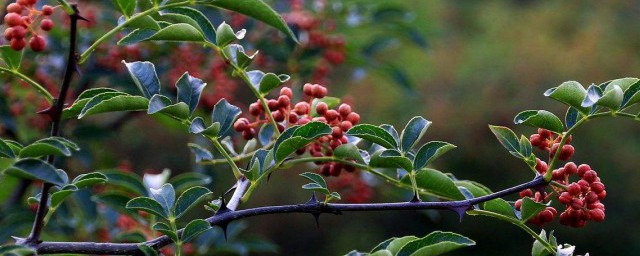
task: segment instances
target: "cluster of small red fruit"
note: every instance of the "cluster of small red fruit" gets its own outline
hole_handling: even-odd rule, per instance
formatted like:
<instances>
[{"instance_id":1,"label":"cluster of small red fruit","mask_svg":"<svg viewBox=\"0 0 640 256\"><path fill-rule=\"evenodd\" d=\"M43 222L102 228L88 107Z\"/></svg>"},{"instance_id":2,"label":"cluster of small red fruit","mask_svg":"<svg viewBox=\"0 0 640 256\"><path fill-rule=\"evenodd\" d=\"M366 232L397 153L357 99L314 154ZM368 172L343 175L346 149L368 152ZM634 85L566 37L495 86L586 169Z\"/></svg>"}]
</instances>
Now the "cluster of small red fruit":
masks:
<instances>
[{"instance_id":1,"label":"cluster of small red fruit","mask_svg":"<svg viewBox=\"0 0 640 256\"><path fill-rule=\"evenodd\" d=\"M4 18L4 21L7 27L4 33L5 39L9 41L12 49L19 51L25 48L27 44L26 38L30 32L31 36L29 40L29 47L35 52L42 52L46 47L46 42L44 38L37 33L37 28L33 22L41 18L39 25L39 28L44 31L49 31L53 28L54 24L52 20L48 18L53 12L53 7L45 5L38 11L35 6L38 0L18 0L16 3L12 3L7 6L7 13Z\"/></svg>"},{"instance_id":2,"label":"cluster of small red fruit","mask_svg":"<svg viewBox=\"0 0 640 256\"><path fill-rule=\"evenodd\" d=\"M332 128L332 134L320 138L306 147L297 151L298 154L303 154L308 150L313 157L331 156L334 149L343 144L347 143L347 138L344 133L360 121L360 115L353 111L350 105L343 103L336 109L330 109L328 104L320 100L327 95L327 88L321 85L308 83L303 86L303 92L306 99L295 104L290 103L293 96L292 90L288 87L283 87L277 99L268 99L267 105L280 132L284 131L286 127L293 125L303 125L313 121L317 121L329 124ZM240 118L234 123L234 128L237 132L241 132L244 139L249 140L255 137L257 128L263 124L270 121L259 101L249 105L249 113L256 118L252 123L248 118ZM323 163L320 169L320 173L326 176L339 176L343 169L350 172L356 170L352 166L336 163ZM311 110L315 106L315 111Z\"/></svg>"},{"instance_id":3,"label":"cluster of small red fruit","mask_svg":"<svg viewBox=\"0 0 640 256\"><path fill-rule=\"evenodd\" d=\"M589 165L585 164L577 165L573 162L568 162L562 167L552 171L552 181L556 182L559 186L553 186L553 192L548 194L543 190L535 192L529 189L520 192L520 198L529 197L537 202L544 203L550 202L552 196L556 195L559 202L565 206L565 210L560 215L559 219L561 224L577 228L585 226L588 221L602 222L605 217L605 207L600 201L606 197L606 190L597 173ZM553 158L556 151L559 147L559 143L562 139L562 136L555 137L551 131L543 129L539 129L537 134L532 135L530 138L532 145L546 151L549 151L550 158ZM528 221L530 223L541 226L554 220L557 214L557 210L553 206L549 206ZM558 160L567 161L572 157L574 152L574 147L567 144L562 147ZM543 176L548 170L548 164L538 158L535 169ZM580 179L574 183L569 180L572 175L577 175ZM518 211L521 208L522 200L517 200L515 206ZM566 139L566 143L571 143L571 137Z\"/></svg>"}]
</instances>

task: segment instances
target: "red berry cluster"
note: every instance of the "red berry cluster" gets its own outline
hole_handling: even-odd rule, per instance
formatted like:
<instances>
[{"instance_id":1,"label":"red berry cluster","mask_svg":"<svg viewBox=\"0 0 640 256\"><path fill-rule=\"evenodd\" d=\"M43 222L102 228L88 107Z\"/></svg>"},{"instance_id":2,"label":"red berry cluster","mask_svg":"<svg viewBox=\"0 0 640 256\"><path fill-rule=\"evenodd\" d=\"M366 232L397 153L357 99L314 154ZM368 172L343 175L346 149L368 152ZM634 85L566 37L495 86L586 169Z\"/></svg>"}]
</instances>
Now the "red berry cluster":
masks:
<instances>
[{"instance_id":1,"label":"red berry cluster","mask_svg":"<svg viewBox=\"0 0 640 256\"><path fill-rule=\"evenodd\" d=\"M362 172L352 172L348 173L345 173L334 179L330 179L327 181L330 190L339 192L343 200L350 203L362 203L369 202L373 196L373 189L365 181L362 176Z\"/></svg>"},{"instance_id":2,"label":"red berry cluster","mask_svg":"<svg viewBox=\"0 0 640 256\"><path fill-rule=\"evenodd\" d=\"M562 167L552 171L552 181L561 185L552 187L553 193L547 194L542 190L534 193L529 189L520 192L520 198L529 197L537 202L544 203L550 202L552 195L556 194L558 201L562 204L567 208L560 215L560 224L567 225L573 227L583 227L589 220L600 222L604 220L605 216L605 206L599 201L606 197L606 190L597 173L589 165L583 164L579 166L572 162L568 162ZM543 129L539 129L537 134L531 135L530 140L533 145L545 151L550 151L549 157L552 159L562 137L555 138L552 132ZM541 226L554 220L557 214L556 209L550 206L529 220L529 223L535 224ZM565 161L570 159L575 151L572 145L564 145L557 159ZM544 175L548 170L548 164L537 157L535 168L540 175ZM577 175L580 179L574 183L570 181L571 175ZM522 200L518 200L515 205L516 209L520 210ZM571 137L568 137L567 143L571 142Z\"/></svg>"},{"instance_id":3,"label":"red berry cluster","mask_svg":"<svg viewBox=\"0 0 640 256\"><path fill-rule=\"evenodd\" d=\"M320 138L306 147L297 151L298 154L304 154L308 148L310 154L315 157L327 156L331 156L335 148L348 142L345 134L351 127L359 122L360 118L359 114L353 112L351 106L347 104L342 104L336 109L330 109L327 103L317 100L315 107L315 116L312 112L312 106L315 99L322 99L327 95L327 91L326 87L316 84L310 84L308 83L303 86L303 92L307 99L292 105L291 101L293 94L291 89L287 87L282 88L277 99L268 99L267 105L272 114L274 120L277 124L280 132L284 131L285 128L292 125L303 125L312 121L317 121L329 124L332 128L332 134ZM263 124L270 121L259 101L249 105L249 113L257 119L252 122L245 118L239 118L234 124L234 128L237 132L241 132L244 139L248 140L254 138L256 134L256 129ZM352 166L336 163L324 163L319 172L326 176L338 176L343 169L350 172L355 170Z\"/></svg>"},{"instance_id":4,"label":"red berry cluster","mask_svg":"<svg viewBox=\"0 0 640 256\"><path fill-rule=\"evenodd\" d=\"M553 158L555 153L559 147L562 136L555 137L554 133L548 130L544 129L538 129L538 133L530 136L530 141L533 146L545 151L549 151L550 157ZM572 143L571 142L571 135L567 140L565 144L562 148L558 157L559 160L566 161L572 157L575 150L573 146L568 144Z\"/></svg>"},{"instance_id":5,"label":"red berry cluster","mask_svg":"<svg viewBox=\"0 0 640 256\"><path fill-rule=\"evenodd\" d=\"M32 34L28 44L32 50L36 52L40 52L44 50L46 46L46 42L42 36L38 35L36 26L34 26L34 21L42 17L43 17L39 24L39 28L44 31L49 31L53 28L54 24L52 20L48 17L53 13L53 7L46 5L43 6L41 10L37 10L35 7L37 0L19 0L15 3L12 3L7 6L7 13L4 17L4 21L7 27L4 33L5 39L9 41L12 49L19 51L25 48L27 44L26 40L28 33Z\"/></svg>"}]
</instances>

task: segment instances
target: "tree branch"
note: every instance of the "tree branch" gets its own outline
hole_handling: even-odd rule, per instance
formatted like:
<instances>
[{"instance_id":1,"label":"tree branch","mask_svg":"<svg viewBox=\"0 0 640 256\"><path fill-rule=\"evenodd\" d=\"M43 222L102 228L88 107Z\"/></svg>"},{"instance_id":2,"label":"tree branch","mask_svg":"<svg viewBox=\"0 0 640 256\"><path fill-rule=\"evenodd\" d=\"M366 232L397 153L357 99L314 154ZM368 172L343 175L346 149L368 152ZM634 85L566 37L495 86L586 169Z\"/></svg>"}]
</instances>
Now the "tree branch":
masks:
<instances>
[{"instance_id":1,"label":"tree branch","mask_svg":"<svg viewBox=\"0 0 640 256\"><path fill-rule=\"evenodd\" d=\"M494 199L517 193L523 190L531 188L539 188L548 185L542 176L537 176L534 180L487 195L480 197L465 200L438 202L411 202L356 204L324 204L316 200L312 200L304 204L261 207L236 211L230 210L218 213L205 220L213 226L223 226L232 221L260 215L295 213L306 213L317 214L326 213L339 215L343 212L378 211L421 210L429 209L450 210L462 215L474 205ZM38 253L43 254L80 253L87 254L134 255L141 255L137 243L102 243L80 242L43 242L36 247ZM173 242L168 236L162 236L143 243L157 250ZM177 232L182 233L183 229Z\"/></svg>"}]
</instances>

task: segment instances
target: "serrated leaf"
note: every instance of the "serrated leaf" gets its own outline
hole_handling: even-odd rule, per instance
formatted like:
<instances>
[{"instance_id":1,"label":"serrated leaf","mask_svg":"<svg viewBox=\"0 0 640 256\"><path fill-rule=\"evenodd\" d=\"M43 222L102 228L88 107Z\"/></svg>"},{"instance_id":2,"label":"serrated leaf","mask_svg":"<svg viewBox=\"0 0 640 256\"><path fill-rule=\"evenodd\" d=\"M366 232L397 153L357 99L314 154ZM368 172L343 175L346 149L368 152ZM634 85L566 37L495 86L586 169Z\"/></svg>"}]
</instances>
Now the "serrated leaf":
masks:
<instances>
[{"instance_id":1,"label":"serrated leaf","mask_svg":"<svg viewBox=\"0 0 640 256\"><path fill-rule=\"evenodd\" d=\"M148 197L139 197L132 199L126 204L126 208L128 209L144 211L164 219L169 219L167 213L161 204L153 199Z\"/></svg>"},{"instance_id":2,"label":"serrated leaf","mask_svg":"<svg viewBox=\"0 0 640 256\"><path fill-rule=\"evenodd\" d=\"M368 124L361 124L352 127L346 134L364 139L377 144L388 149L397 148L397 144L396 141L390 133L383 129L379 127Z\"/></svg>"},{"instance_id":3,"label":"serrated leaf","mask_svg":"<svg viewBox=\"0 0 640 256\"><path fill-rule=\"evenodd\" d=\"M207 161L214 160L214 157L212 153L208 150L199 145L193 143L189 143L188 145L191 150L191 151L195 156L196 160L195 158L196 163L204 161Z\"/></svg>"},{"instance_id":4,"label":"serrated leaf","mask_svg":"<svg viewBox=\"0 0 640 256\"><path fill-rule=\"evenodd\" d=\"M145 97L128 95L119 95L98 102L94 105L90 103L99 96L92 98L83 109L78 116L78 119L88 116L98 114L111 112L132 111L143 111L148 109L149 101Z\"/></svg>"},{"instance_id":5,"label":"serrated leaf","mask_svg":"<svg viewBox=\"0 0 640 256\"><path fill-rule=\"evenodd\" d=\"M140 196L144 196L148 195L147 189L141 181L141 177L133 173L121 171L122 170L104 170L100 171L107 176L108 182L110 184L118 186L125 189L130 192L132 192Z\"/></svg>"},{"instance_id":6,"label":"serrated leaf","mask_svg":"<svg viewBox=\"0 0 640 256\"><path fill-rule=\"evenodd\" d=\"M176 198L175 191L173 187L170 183L163 184L159 189L150 188L150 192L151 197L161 205L168 217L169 216L174 216L173 211L174 203Z\"/></svg>"},{"instance_id":7,"label":"serrated leaf","mask_svg":"<svg viewBox=\"0 0 640 256\"><path fill-rule=\"evenodd\" d=\"M234 65L242 69L246 68L252 62L254 58L258 53L257 50L253 55L248 55L242 45L236 44L229 44L223 48L222 52L227 60L228 60ZM251 72L247 72L247 76L248 76L253 86L257 88L254 84L259 84L259 80L255 81L256 79L252 76Z\"/></svg>"},{"instance_id":8,"label":"serrated leaf","mask_svg":"<svg viewBox=\"0 0 640 256\"><path fill-rule=\"evenodd\" d=\"M358 163L362 164L366 164L361 154L360 149L353 144L347 143L348 144L343 144L334 149L333 154L334 157L342 159L350 160L354 160Z\"/></svg>"},{"instance_id":9,"label":"serrated leaf","mask_svg":"<svg viewBox=\"0 0 640 256\"><path fill-rule=\"evenodd\" d=\"M196 204L207 198L207 197L213 193L208 189L200 186L196 186L188 189L180 195L176 202L174 212L175 210L174 216L175 214L176 219L181 217L184 214Z\"/></svg>"},{"instance_id":10,"label":"serrated leaf","mask_svg":"<svg viewBox=\"0 0 640 256\"><path fill-rule=\"evenodd\" d=\"M265 73L259 70L253 70L246 73L253 87L257 89L263 96L268 95L270 91L274 89L279 87L285 83L291 78L285 74L277 75L273 73Z\"/></svg>"},{"instance_id":11,"label":"serrated leaf","mask_svg":"<svg viewBox=\"0 0 640 256\"><path fill-rule=\"evenodd\" d=\"M590 108L583 107L582 104L583 99L587 96L587 92L581 84L575 81L569 81L561 84L560 86L549 89L543 94L546 96L561 102L575 108L584 114L588 114Z\"/></svg>"},{"instance_id":12,"label":"serrated leaf","mask_svg":"<svg viewBox=\"0 0 640 256\"><path fill-rule=\"evenodd\" d=\"M173 185L176 192L181 192L193 187L198 186L204 186L210 184L212 180L210 176L201 173L193 172L189 172L181 174L171 178L168 182Z\"/></svg>"},{"instance_id":13,"label":"serrated leaf","mask_svg":"<svg viewBox=\"0 0 640 256\"><path fill-rule=\"evenodd\" d=\"M394 168L401 168L407 171L413 171L413 166L412 161L408 158L402 155L402 153L397 150L393 149L385 149L387 150L382 150L372 154L369 164L371 167Z\"/></svg>"},{"instance_id":14,"label":"serrated leaf","mask_svg":"<svg viewBox=\"0 0 640 256\"><path fill-rule=\"evenodd\" d=\"M233 124L237 118L242 112L239 107L235 106L231 104L225 99L221 99L214 107L212 114L212 122L216 123L220 123L220 131L218 137L223 138L227 136L230 131Z\"/></svg>"},{"instance_id":15,"label":"serrated leaf","mask_svg":"<svg viewBox=\"0 0 640 256\"><path fill-rule=\"evenodd\" d=\"M209 0L205 2L203 0L203 4L210 6L226 9L243 14L263 22L283 32L293 40L297 42L297 40L294 34L280 15L262 0Z\"/></svg>"},{"instance_id":16,"label":"serrated leaf","mask_svg":"<svg viewBox=\"0 0 640 256\"><path fill-rule=\"evenodd\" d=\"M436 141L431 141L422 146L418 151L415 156L413 165L415 170L419 170L426 166L431 162L443 154L457 147L452 144L446 142Z\"/></svg>"},{"instance_id":17,"label":"serrated leaf","mask_svg":"<svg viewBox=\"0 0 640 256\"><path fill-rule=\"evenodd\" d=\"M5 46L0 46L0 56L4 62L10 69L15 70L19 70L22 59L23 53L25 51L16 51L12 49L9 45L3 45Z\"/></svg>"},{"instance_id":18,"label":"serrated leaf","mask_svg":"<svg viewBox=\"0 0 640 256\"><path fill-rule=\"evenodd\" d=\"M160 93L160 84L159 79L156 72L154 64L150 62L134 62L128 63L123 60L122 62L126 67L134 82L138 88L143 94L143 96L149 99L154 95Z\"/></svg>"},{"instance_id":19,"label":"serrated leaf","mask_svg":"<svg viewBox=\"0 0 640 256\"><path fill-rule=\"evenodd\" d=\"M183 102L172 104L171 100L165 96L159 94L155 94L149 101L148 105L147 114L152 115L152 114L161 113L175 118L181 120L185 120L190 118L189 106Z\"/></svg>"},{"instance_id":20,"label":"serrated leaf","mask_svg":"<svg viewBox=\"0 0 640 256\"><path fill-rule=\"evenodd\" d=\"M82 174L77 176L72 182L77 188L84 188L97 184L105 183L108 179L107 176L99 172L91 172L93 173Z\"/></svg>"},{"instance_id":21,"label":"serrated leaf","mask_svg":"<svg viewBox=\"0 0 640 256\"><path fill-rule=\"evenodd\" d=\"M545 110L528 110L519 113L514 119L514 124L523 124L538 128L542 128L553 131L557 133L562 133L564 129L564 126L562 122L557 116L550 112Z\"/></svg>"},{"instance_id":22,"label":"serrated leaf","mask_svg":"<svg viewBox=\"0 0 640 256\"><path fill-rule=\"evenodd\" d=\"M72 150L77 151L79 150L79 147L74 143L64 138L60 137L49 137L37 141L21 149L19 154L20 158L28 158L30 157L35 158L50 155L71 156Z\"/></svg>"},{"instance_id":23,"label":"serrated leaf","mask_svg":"<svg viewBox=\"0 0 640 256\"><path fill-rule=\"evenodd\" d=\"M215 29L208 18L201 12L195 9L188 7L178 7L172 8L166 10L164 12L181 14L189 17L195 20L199 26L198 27L208 41L212 43L216 43L216 38Z\"/></svg>"},{"instance_id":24,"label":"serrated leaf","mask_svg":"<svg viewBox=\"0 0 640 256\"><path fill-rule=\"evenodd\" d=\"M543 210L546 209L547 205L533 201L532 199L528 197L524 197L522 200L521 211L521 218L522 222L526 222L529 219L533 217Z\"/></svg>"},{"instance_id":25,"label":"serrated leaf","mask_svg":"<svg viewBox=\"0 0 640 256\"><path fill-rule=\"evenodd\" d=\"M67 181L67 177L61 173L57 171L55 167L48 163L38 159L28 158L24 158L26 159L21 159L14 163L3 172L4 174L26 179L31 179L40 180L60 186L66 185Z\"/></svg>"},{"instance_id":26,"label":"serrated leaf","mask_svg":"<svg viewBox=\"0 0 640 256\"><path fill-rule=\"evenodd\" d=\"M144 41L148 40L154 36L157 33L160 28L157 30L145 28L139 28L134 30L125 36L120 39L117 43L117 45L123 46L135 44Z\"/></svg>"},{"instance_id":27,"label":"serrated leaf","mask_svg":"<svg viewBox=\"0 0 640 256\"><path fill-rule=\"evenodd\" d=\"M429 193L434 194L441 197L454 200L461 200L465 199L464 195L460 192L458 188L451 178L439 171L432 169L428 169L416 173L416 179L417 187L424 190ZM409 175L405 175L401 180L401 182L409 185L411 183Z\"/></svg>"},{"instance_id":28,"label":"serrated leaf","mask_svg":"<svg viewBox=\"0 0 640 256\"><path fill-rule=\"evenodd\" d=\"M500 214L501 215L512 218L516 218L516 216L513 208L508 202L503 199L499 198L498 198L485 202L483 207L485 211L489 211Z\"/></svg>"},{"instance_id":29,"label":"serrated leaf","mask_svg":"<svg viewBox=\"0 0 640 256\"><path fill-rule=\"evenodd\" d=\"M403 130L400 137L401 145L401 149L403 152L407 152L411 150L414 145L420 140L430 125L432 123L420 116L416 116L409 121Z\"/></svg>"},{"instance_id":30,"label":"serrated leaf","mask_svg":"<svg viewBox=\"0 0 640 256\"><path fill-rule=\"evenodd\" d=\"M176 82L178 102L183 102L188 105L190 115L194 112L199 102L201 94L204 88L207 84L202 80L194 77L185 72Z\"/></svg>"},{"instance_id":31,"label":"serrated leaf","mask_svg":"<svg viewBox=\"0 0 640 256\"><path fill-rule=\"evenodd\" d=\"M201 219L195 219L188 223L184 230L184 231L181 235L181 241L185 243L187 243L202 233L210 229L211 228L210 224L206 221Z\"/></svg>"},{"instance_id":32,"label":"serrated leaf","mask_svg":"<svg viewBox=\"0 0 640 256\"><path fill-rule=\"evenodd\" d=\"M178 237L176 233L172 230L170 226L162 222L158 222L154 224L152 228L153 230L161 232L163 234L168 236L172 241L176 242L178 241Z\"/></svg>"},{"instance_id":33,"label":"serrated leaf","mask_svg":"<svg viewBox=\"0 0 640 256\"><path fill-rule=\"evenodd\" d=\"M494 134L498 140L509 152L515 156L521 157L519 151L520 147L518 138L512 130L506 127L500 126L494 126L490 125L489 127Z\"/></svg>"},{"instance_id":34,"label":"serrated leaf","mask_svg":"<svg viewBox=\"0 0 640 256\"><path fill-rule=\"evenodd\" d=\"M396 256L408 256L412 255L429 256L439 255L461 248L475 245L474 241L461 235L450 232L435 231L424 237L413 240L403 246Z\"/></svg>"}]
</instances>

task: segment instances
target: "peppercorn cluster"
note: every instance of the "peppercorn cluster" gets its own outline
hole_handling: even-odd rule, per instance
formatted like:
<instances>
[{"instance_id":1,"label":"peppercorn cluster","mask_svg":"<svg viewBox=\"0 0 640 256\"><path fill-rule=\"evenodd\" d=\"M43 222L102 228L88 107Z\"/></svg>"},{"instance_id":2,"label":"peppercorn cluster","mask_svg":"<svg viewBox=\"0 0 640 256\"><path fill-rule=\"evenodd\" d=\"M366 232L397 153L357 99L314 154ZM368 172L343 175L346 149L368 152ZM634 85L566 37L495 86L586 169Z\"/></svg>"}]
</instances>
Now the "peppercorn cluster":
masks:
<instances>
[{"instance_id":1,"label":"peppercorn cluster","mask_svg":"<svg viewBox=\"0 0 640 256\"><path fill-rule=\"evenodd\" d=\"M53 13L53 7L45 5L38 11L35 6L38 0L19 0L15 3L12 3L7 6L7 13L4 17L4 21L7 26L4 33L4 37L9 43L12 49L19 51L23 49L27 46L27 38L30 34L29 47L35 52L42 52L46 47L46 42L44 38L38 34L38 28L44 31L50 31L54 25L53 21L49 18Z\"/></svg>"},{"instance_id":2,"label":"peppercorn cluster","mask_svg":"<svg viewBox=\"0 0 640 256\"><path fill-rule=\"evenodd\" d=\"M605 185L601 181L596 171L586 164L577 165L573 162L568 162L562 167L552 171L552 179L557 185L552 186L553 191L550 194L543 190L534 192L530 189L524 190L519 193L521 198L528 197L537 202L544 203L550 202L554 195L557 197L558 202L565 206L565 210L560 214L559 221L561 224L577 228L585 226L588 221L602 222L605 217L605 206L600 201L606 197ZM549 158L553 159L562 139L561 135L556 138L553 132L543 129L539 129L537 134L531 135L530 140L532 145L544 151L549 151ZM557 215L557 211L553 206L548 206L535 216L528 220L529 223L541 226L553 221ZM573 155L575 150L573 146L566 144L561 149L557 159L564 161L569 160ZM535 169L541 175L545 175L549 168L547 162L537 158ZM520 211L522 203L522 199L516 201L515 208ZM570 178L577 176L578 180L573 183ZM571 137L566 139L566 143L571 143Z\"/></svg>"},{"instance_id":3,"label":"peppercorn cluster","mask_svg":"<svg viewBox=\"0 0 640 256\"><path fill-rule=\"evenodd\" d=\"M337 109L331 109L327 103L322 100L327 94L327 88L321 85L308 83L303 86L303 100L294 104L292 103L293 93L290 87L285 87L282 88L278 97L274 99L268 99L266 104L272 115L273 120L277 123L278 129L281 133L286 128L293 125L303 125L312 121L316 121L326 123L332 127L332 134L321 137L306 147L302 148L297 151L298 154L303 154L308 151L311 156L316 157L331 156L334 149L343 144L347 143L347 138L344 133L360 121L360 115L352 110L351 106L344 103L339 105ZM258 101L249 105L249 114L255 118L253 122L244 117L237 120L234 124L234 128L237 132L241 132L244 139L249 140L256 136L256 130L262 125L271 121L260 101ZM351 172L355 170L352 166L336 163L322 163L319 172L326 176L339 176L342 170Z\"/></svg>"}]
</instances>

